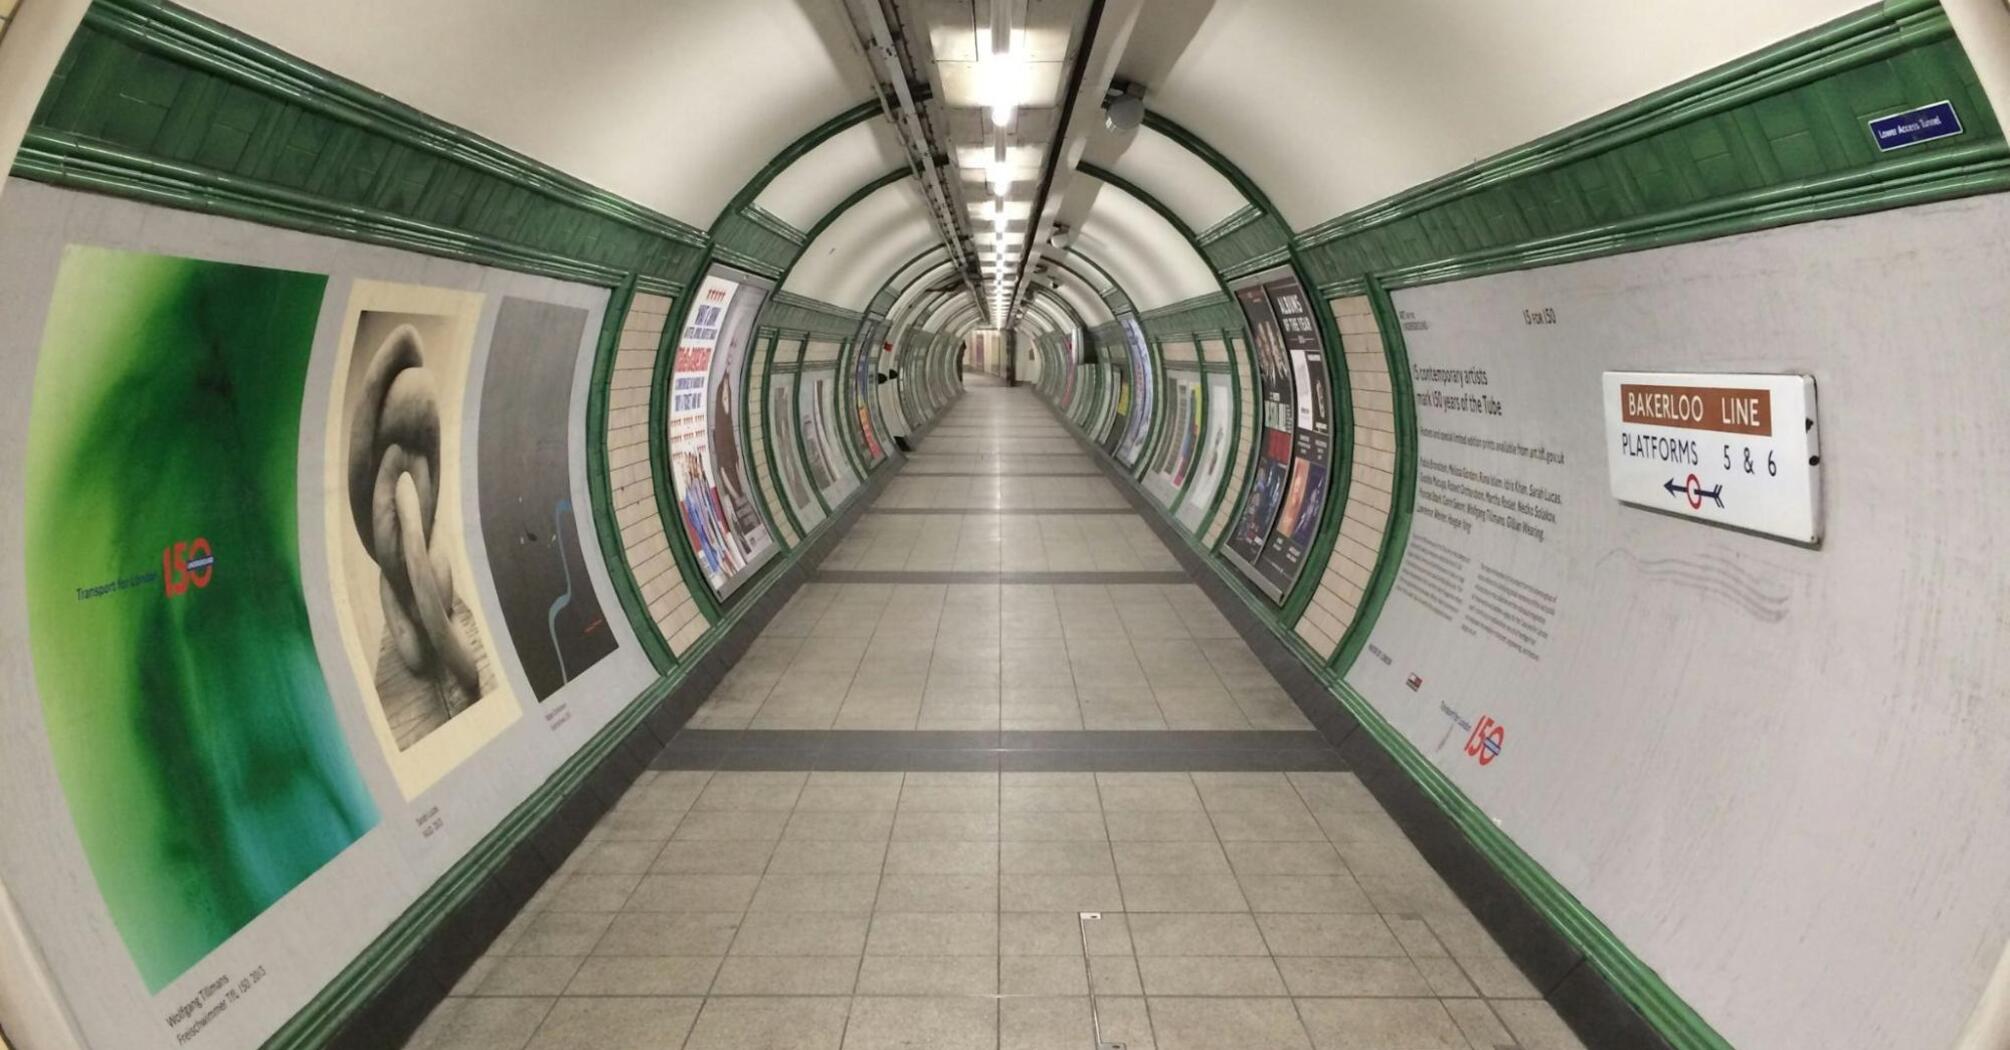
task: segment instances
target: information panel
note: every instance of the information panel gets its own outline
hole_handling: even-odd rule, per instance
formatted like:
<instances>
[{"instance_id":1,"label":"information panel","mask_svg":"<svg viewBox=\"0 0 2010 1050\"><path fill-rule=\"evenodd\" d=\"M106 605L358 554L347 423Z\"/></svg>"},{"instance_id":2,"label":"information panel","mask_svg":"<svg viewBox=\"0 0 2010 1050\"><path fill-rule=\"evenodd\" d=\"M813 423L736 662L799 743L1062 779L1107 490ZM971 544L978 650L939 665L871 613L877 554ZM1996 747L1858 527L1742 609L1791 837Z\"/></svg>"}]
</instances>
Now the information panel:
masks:
<instances>
[{"instance_id":1,"label":"information panel","mask_svg":"<svg viewBox=\"0 0 2010 1050\"><path fill-rule=\"evenodd\" d=\"M678 510L692 548L711 587L722 599L774 552L773 540L756 506L739 441L740 394L754 319L767 293L763 287L715 268L703 281L680 338L674 362L669 420L670 468L678 499Z\"/></svg>"},{"instance_id":2,"label":"information panel","mask_svg":"<svg viewBox=\"0 0 2010 1050\"><path fill-rule=\"evenodd\" d=\"M853 349L853 365L851 406L867 468L877 464L885 457L879 433L881 426L875 415L876 383L873 367L886 326L885 318L868 317L862 324Z\"/></svg>"},{"instance_id":3,"label":"information panel","mask_svg":"<svg viewBox=\"0 0 2010 1050\"><path fill-rule=\"evenodd\" d=\"M1251 473L1241 516L1227 539L1225 554L1257 587L1274 600L1281 601L1296 581L1320 524L1330 478L1332 408L1322 341L1306 295L1294 275L1276 271L1234 293L1250 325L1260 390L1262 430L1257 461Z\"/></svg>"},{"instance_id":4,"label":"information panel","mask_svg":"<svg viewBox=\"0 0 2010 1050\"><path fill-rule=\"evenodd\" d=\"M1604 372L1603 393L1609 485L1614 498L1630 504L1803 543L1820 540L1818 436L1813 378L1800 375Z\"/></svg>"},{"instance_id":5,"label":"information panel","mask_svg":"<svg viewBox=\"0 0 2010 1050\"><path fill-rule=\"evenodd\" d=\"M1128 420L1115 453L1117 459L1127 467L1135 467L1144 450L1150 435L1153 421L1156 380L1148 345L1137 319L1130 315L1122 315L1119 321L1131 363L1130 372L1131 394Z\"/></svg>"}]
</instances>

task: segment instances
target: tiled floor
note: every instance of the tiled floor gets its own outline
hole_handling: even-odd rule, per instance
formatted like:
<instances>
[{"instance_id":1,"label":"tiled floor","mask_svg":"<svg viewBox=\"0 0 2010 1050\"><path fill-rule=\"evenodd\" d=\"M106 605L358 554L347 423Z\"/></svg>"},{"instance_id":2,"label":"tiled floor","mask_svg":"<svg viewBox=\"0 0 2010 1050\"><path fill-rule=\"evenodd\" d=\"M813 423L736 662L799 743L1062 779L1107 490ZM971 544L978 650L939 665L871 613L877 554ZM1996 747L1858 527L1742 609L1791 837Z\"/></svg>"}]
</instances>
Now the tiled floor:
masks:
<instances>
[{"instance_id":1,"label":"tiled floor","mask_svg":"<svg viewBox=\"0 0 2010 1050\"><path fill-rule=\"evenodd\" d=\"M495 943L408 1045L413 1050L1099 1050L1581 1050L1581 1046L1355 777L1343 771L1287 695L1197 585L1156 581L1180 565L1105 477L1067 474L1090 460L1026 391L971 390L823 565L699 711L688 733L771 759L801 745L804 767L754 772L672 768L646 774ZM1220 772L1019 772L994 764L981 772L811 772L845 740L940 758L926 747L1042 746L1053 760L1076 739L1104 760L1157 739L1148 768L1160 769L1183 746ZM1059 577L1040 583L1004 582L1029 571Z\"/></svg>"}]
</instances>

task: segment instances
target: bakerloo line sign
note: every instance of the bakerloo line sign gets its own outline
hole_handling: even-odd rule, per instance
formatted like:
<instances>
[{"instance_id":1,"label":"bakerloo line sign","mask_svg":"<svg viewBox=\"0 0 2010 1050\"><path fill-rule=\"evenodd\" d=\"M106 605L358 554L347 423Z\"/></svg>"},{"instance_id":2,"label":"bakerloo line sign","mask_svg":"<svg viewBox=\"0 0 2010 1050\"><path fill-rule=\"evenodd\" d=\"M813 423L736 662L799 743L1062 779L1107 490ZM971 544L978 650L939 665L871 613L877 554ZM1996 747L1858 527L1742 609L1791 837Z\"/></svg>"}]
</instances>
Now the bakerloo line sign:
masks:
<instances>
[{"instance_id":1,"label":"bakerloo line sign","mask_svg":"<svg viewBox=\"0 0 2010 1050\"><path fill-rule=\"evenodd\" d=\"M1821 537L1819 436L1814 379L1794 374L1608 372L1603 374L1603 398L1610 491L1621 502L1805 544L1818 543Z\"/></svg>"}]
</instances>

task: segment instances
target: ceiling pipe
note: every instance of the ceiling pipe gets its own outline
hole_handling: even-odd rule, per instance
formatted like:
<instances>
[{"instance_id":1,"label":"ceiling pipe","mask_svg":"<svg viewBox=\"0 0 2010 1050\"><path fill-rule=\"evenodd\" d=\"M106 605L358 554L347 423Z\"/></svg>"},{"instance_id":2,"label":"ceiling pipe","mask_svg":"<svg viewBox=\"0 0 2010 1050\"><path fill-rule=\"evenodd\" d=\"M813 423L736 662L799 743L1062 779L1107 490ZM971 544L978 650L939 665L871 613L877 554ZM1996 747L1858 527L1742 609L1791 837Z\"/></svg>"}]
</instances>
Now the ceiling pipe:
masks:
<instances>
[{"instance_id":1,"label":"ceiling pipe","mask_svg":"<svg viewBox=\"0 0 2010 1050\"><path fill-rule=\"evenodd\" d=\"M974 243L953 209L933 143L923 125L920 107L910 88L910 79L881 0L861 0L867 25L862 29L853 17L854 34L867 53L877 57L884 71L880 100L887 117L901 133L911 171L922 185L935 226L954 257L963 260L964 281L974 296L980 293L969 277L975 260L966 244ZM853 11L853 5L847 4L847 12ZM887 88L894 98L889 102Z\"/></svg>"}]
</instances>

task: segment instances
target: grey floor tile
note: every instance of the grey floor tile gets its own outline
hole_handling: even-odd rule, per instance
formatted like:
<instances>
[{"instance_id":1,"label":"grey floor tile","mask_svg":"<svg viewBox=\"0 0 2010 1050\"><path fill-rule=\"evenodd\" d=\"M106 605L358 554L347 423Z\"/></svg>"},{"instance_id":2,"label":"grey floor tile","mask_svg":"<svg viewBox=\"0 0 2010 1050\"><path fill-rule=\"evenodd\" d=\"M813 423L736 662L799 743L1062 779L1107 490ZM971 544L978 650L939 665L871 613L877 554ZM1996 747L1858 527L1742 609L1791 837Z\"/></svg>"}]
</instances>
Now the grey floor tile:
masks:
<instances>
[{"instance_id":1,"label":"grey floor tile","mask_svg":"<svg viewBox=\"0 0 2010 1050\"><path fill-rule=\"evenodd\" d=\"M995 1050L998 1037L998 1001L986 998L888 998L860 997L854 1001L843 1045L846 1050L903 1050L924 1047L934 1050ZM710 1050L700 1046L691 1050Z\"/></svg>"},{"instance_id":2,"label":"grey floor tile","mask_svg":"<svg viewBox=\"0 0 2010 1050\"><path fill-rule=\"evenodd\" d=\"M1548 1004L1540 1000L1506 1000L1491 1003L1493 1010L1512 1033L1522 1050L1584 1050L1583 1044Z\"/></svg>"},{"instance_id":3,"label":"grey floor tile","mask_svg":"<svg viewBox=\"0 0 2010 1050\"><path fill-rule=\"evenodd\" d=\"M1090 982L1092 994L1096 996L1139 996L1144 993L1137 959L1128 955L1101 955L1088 957Z\"/></svg>"},{"instance_id":4,"label":"grey floor tile","mask_svg":"<svg viewBox=\"0 0 2010 1050\"><path fill-rule=\"evenodd\" d=\"M1177 811L1143 811L1121 810L1106 812L1105 821L1111 842L1161 842L1165 841L1216 842L1216 833L1208 814L1198 809Z\"/></svg>"},{"instance_id":5,"label":"grey floor tile","mask_svg":"<svg viewBox=\"0 0 2010 1050\"><path fill-rule=\"evenodd\" d=\"M496 953L504 955L587 955L608 930L615 917L613 913L547 912L534 916L506 950Z\"/></svg>"},{"instance_id":6,"label":"grey floor tile","mask_svg":"<svg viewBox=\"0 0 2010 1050\"><path fill-rule=\"evenodd\" d=\"M1123 842L1114 846L1117 870L1124 875L1227 875L1231 873L1230 863L1221 846L1211 841L1199 842Z\"/></svg>"},{"instance_id":7,"label":"grey floor tile","mask_svg":"<svg viewBox=\"0 0 2010 1050\"><path fill-rule=\"evenodd\" d=\"M882 869L887 846L885 838L867 839L790 839L785 837L772 855L767 870L767 875L877 875ZM890 819L885 827L890 831Z\"/></svg>"},{"instance_id":8,"label":"grey floor tile","mask_svg":"<svg viewBox=\"0 0 2010 1050\"><path fill-rule=\"evenodd\" d=\"M1309 811L1300 806L1270 810L1241 810L1211 811L1211 823L1222 842L1308 842L1324 844L1328 841L1325 833Z\"/></svg>"},{"instance_id":9,"label":"grey floor tile","mask_svg":"<svg viewBox=\"0 0 2010 1050\"><path fill-rule=\"evenodd\" d=\"M1003 912L1044 912L1123 911L1124 902L1117 878L1109 875L1004 875L1000 877L998 905Z\"/></svg>"},{"instance_id":10,"label":"grey floor tile","mask_svg":"<svg viewBox=\"0 0 2010 1050\"><path fill-rule=\"evenodd\" d=\"M1110 846L1102 841L1007 841L1001 843L999 854L1001 873L1008 875L1043 874L1066 875L1106 875L1115 873Z\"/></svg>"},{"instance_id":11,"label":"grey floor tile","mask_svg":"<svg viewBox=\"0 0 2010 1050\"><path fill-rule=\"evenodd\" d=\"M1087 996L1089 989L1085 960L1083 956L1042 955L1018 955L999 958L997 962L999 993L1008 996Z\"/></svg>"},{"instance_id":12,"label":"grey floor tile","mask_svg":"<svg viewBox=\"0 0 2010 1050\"><path fill-rule=\"evenodd\" d=\"M992 911L966 913L944 912L892 912L881 910L873 916L866 946L866 954L896 956L979 956L994 959L999 953L999 915Z\"/></svg>"},{"instance_id":13,"label":"grey floor tile","mask_svg":"<svg viewBox=\"0 0 2010 1050\"><path fill-rule=\"evenodd\" d=\"M585 960L565 990L566 996L702 996L707 993L720 962L719 956L649 956L627 957L597 956Z\"/></svg>"},{"instance_id":14,"label":"grey floor tile","mask_svg":"<svg viewBox=\"0 0 2010 1050\"><path fill-rule=\"evenodd\" d=\"M1128 1050L1157 1050L1146 1000L1141 997L1108 997L1098 996L1093 1003L1104 1041L1118 1043Z\"/></svg>"},{"instance_id":15,"label":"grey floor tile","mask_svg":"<svg viewBox=\"0 0 2010 1050\"><path fill-rule=\"evenodd\" d=\"M711 994L717 996L848 996L854 991L860 960L858 956L792 956L740 955L725 958L711 987Z\"/></svg>"},{"instance_id":16,"label":"grey floor tile","mask_svg":"<svg viewBox=\"0 0 2010 1050\"><path fill-rule=\"evenodd\" d=\"M723 955L733 942L741 923L741 913L732 911L708 913L632 913L621 916L619 922L610 925L590 951L596 956Z\"/></svg>"},{"instance_id":17,"label":"grey floor tile","mask_svg":"<svg viewBox=\"0 0 2010 1050\"><path fill-rule=\"evenodd\" d=\"M785 840L885 841L890 838L895 816L893 809L873 809L869 810L799 810L791 814L782 836Z\"/></svg>"},{"instance_id":18,"label":"grey floor tile","mask_svg":"<svg viewBox=\"0 0 2010 1050\"><path fill-rule=\"evenodd\" d=\"M1542 995L1510 959L1484 956L1469 956L1458 961L1467 976L1483 996L1490 999L1539 999Z\"/></svg>"},{"instance_id":19,"label":"grey floor tile","mask_svg":"<svg viewBox=\"0 0 2010 1050\"><path fill-rule=\"evenodd\" d=\"M881 882L876 866L871 874L779 874L771 866L769 874L763 876L748 908L749 913L776 912L823 913L871 913Z\"/></svg>"},{"instance_id":20,"label":"grey floor tile","mask_svg":"<svg viewBox=\"0 0 2010 1050\"><path fill-rule=\"evenodd\" d=\"M1224 847L1237 875L1341 875L1350 873L1331 844L1323 842L1229 842Z\"/></svg>"},{"instance_id":21,"label":"grey floor tile","mask_svg":"<svg viewBox=\"0 0 2010 1050\"><path fill-rule=\"evenodd\" d=\"M1399 958L1356 957L1350 958L1299 957L1278 957L1276 964L1291 995L1298 997L1427 997L1437 995L1432 985L1411 960Z\"/></svg>"},{"instance_id":22,"label":"grey floor tile","mask_svg":"<svg viewBox=\"0 0 2010 1050\"><path fill-rule=\"evenodd\" d=\"M1130 912L1223 912L1249 910L1234 875L1193 874L1189 875L1121 875L1124 909Z\"/></svg>"},{"instance_id":23,"label":"grey floor tile","mask_svg":"<svg viewBox=\"0 0 2010 1050\"><path fill-rule=\"evenodd\" d=\"M1451 1015L1470 1045L1478 1050L1497 1050L1516 1047L1516 1041L1487 1003L1476 999L1449 1000L1442 1004Z\"/></svg>"},{"instance_id":24,"label":"grey floor tile","mask_svg":"<svg viewBox=\"0 0 2010 1050\"><path fill-rule=\"evenodd\" d=\"M1148 1003L1158 1050L1219 1050L1230 1046L1241 1050L1311 1050L1311 1043L1289 998L1151 998Z\"/></svg>"},{"instance_id":25,"label":"grey floor tile","mask_svg":"<svg viewBox=\"0 0 2010 1050\"><path fill-rule=\"evenodd\" d=\"M1009 912L998 915L998 950L1000 955L1081 956L1084 952L1082 921L1077 912Z\"/></svg>"},{"instance_id":26,"label":"grey floor tile","mask_svg":"<svg viewBox=\"0 0 2010 1050\"><path fill-rule=\"evenodd\" d=\"M463 998L446 1000L429 1016L408 1045L409 1050L519 1050L526 1046L550 1010L555 999L539 998Z\"/></svg>"},{"instance_id":27,"label":"grey floor tile","mask_svg":"<svg viewBox=\"0 0 2010 1050\"><path fill-rule=\"evenodd\" d=\"M1270 952L1253 917L1246 913L1141 913L1128 916L1130 937L1138 956L1268 956Z\"/></svg>"},{"instance_id":28,"label":"grey floor tile","mask_svg":"<svg viewBox=\"0 0 2010 1050\"><path fill-rule=\"evenodd\" d=\"M811 914L772 912L747 915L730 947L730 954L779 956L798 955L858 956L865 950L870 920L865 914Z\"/></svg>"},{"instance_id":29,"label":"grey floor tile","mask_svg":"<svg viewBox=\"0 0 2010 1050\"><path fill-rule=\"evenodd\" d=\"M989 841L969 841L901 840L892 842L885 855L883 869L886 874L995 875L999 870L999 845Z\"/></svg>"},{"instance_id":30,"label":"grey floor tile","mask_svg":"<svg viewBox=\"0 0 2010 1050\"><path fill-rule=\"evenodd\" d=\"M728 997L706 999L683 1050L840 1050L852 1002L843 998L792 997L736 998Z\"/></svg>"},{"instance_id":31,"label":"grey floor tile","mask_svg":"<svg viewBox=\"0 0 2010 1050\"><path fill-rule=\"evenodd\" d=\"M999 969L997 957L971 956L868 955L859 970L857 990L858 995L893 996L990 996L998 993Z\"/></svg>"},{"instance_id":32,"label":"grey floor tile","mask_svg":"<svg viewBox=\"0 0 2010 1050\"><path fill-rule=\"evenodd\" d=\"M716 912L746 910L762 880L759 875L651 875L645 877L627 902L626 910L633 912Z\"/></svg>"},{"instance_id":33,"label":"grey floor tile","mask_svg":"<svg viewBox=\"0 0 2010 1050\"><path fill-rule=\"evenodd\" d=\"M767 840L753 841L673 841L664 846L656 858L649 873L675 875L724 874L758 875L765 871L776 844Z\"/></svg>"},{"instance_id":34,"label":"grey floor tile","mask_svg":"<svg viewBox=\"0 0 2010 1050\"><path fill-rule=\"evenodd\" d=\"M1096 1030L1089 999L1083 996L1062 997L1008 998L1000 1002L999 1033L999 1050L1094 1050Z\"/></svg>"},{"instance_id":35,"label":"grey floor tile","mask_svg":"<svg viewBox=\"0 0 2010 1050\"><path fill-rule=\"evenodd\" d=\"M483 980L477 985L473 994L488 997L522 997L555 996L562 994L583 960L581 956L509 956L495 959Z\"/></svg>"},{"instance_id":36,"label":"grey floor tile","mask_svg":"<svg viewBox=\"0 0 2010 1050\"><path fill-rule=\"evenodd\" d=\"M1445 1007L1434 999L1361 999L1303 999L1298 1002L1299 1012L1317 1050L1383 1050L1399 1046L1411 1050L1469 1050L1469 1044Z\"/></svg>"},{"instance_id":37,"label":"grey floor tile","mask_svg":"<svg viewBox=\"0 0 2010 1050\"><path fill-rule=\"evenodd\" d=\"M1097 812L1007 812L999 816L1000 839L1009 842L1067 842L1100 843L1109 839L1104 815Z\"/></svg>"},{"instance_id":38,"label":"grey floor tile","mask_svg":"<svg viewBox=\"0 0 2010 1050\"><path fill-rule=\"evenodd\" d=\"M902 810L896 817L892 837L896 841L998 841L1000 832L999 814L995 812L939 812Z\"/></svg>"},{"instance_id":39,"label":"grey floor tile","mask_svg":"<svg viewBox=\"0 0 2010 1050\"><path fill-rule=\"evenodd\" d=\"M774 841L780 838L790 814L785 810L741 811L712 810L690 813L671 836L671 841Z\"/></svg>"},{"instance_id":40,"label":"grey floor tile","mask_svg":"<svg viewBox=\"0 0 2010 1050\"><path fill-rule=\"evenodd\" d=\"M1379 916L1358 914L1264 914L1257 915L1257 922L1275 956L1402 957L1408 955Z\"/></svg>"},{"instance_id":41,"label":"grey floor tile","mask_svg":"<svg viewBox=\"0 0 2010 1050\"><path fill-rule=\"evenodd\" d=\"M973 912L996 909L999 898L999 877L991 875L949 875L899 874L884 876L880 881L876 906L879 910L909 912Z\"/></svg>"},{"instance_id":42,"label":"grey floor tile","mask_svg":"<svg viewBox=\"0 0 2010 1050\"><path fill-rule=\"evenodd\" d=\"M1282 996L1287 992L1276 966L1268 956L1139 956L1137 962L1146 996Z\"/></svg>"},{"instance_id":43,"label":"grey floor tile","mask_svg":"<svg viewBox=\"0 0 2010 1050\"><path fill-rule=\"evenodd\" d=\"M695 998L565 998L552 1005L527 1050L655 1050L681 1046L703 1002Z\"/></svg>"},{"instance_id":44,"label":"grey floor tile","mask_svg":"<svg viewBox=\"0 0 2010 1050\"><path fill-rule=\"evenodd\" d=\"M1242 875L1237 879L1253 911L1286 913L1299 912L1375 912L1374 906L1349 875Z\"/></svg>"}]
</instances>

